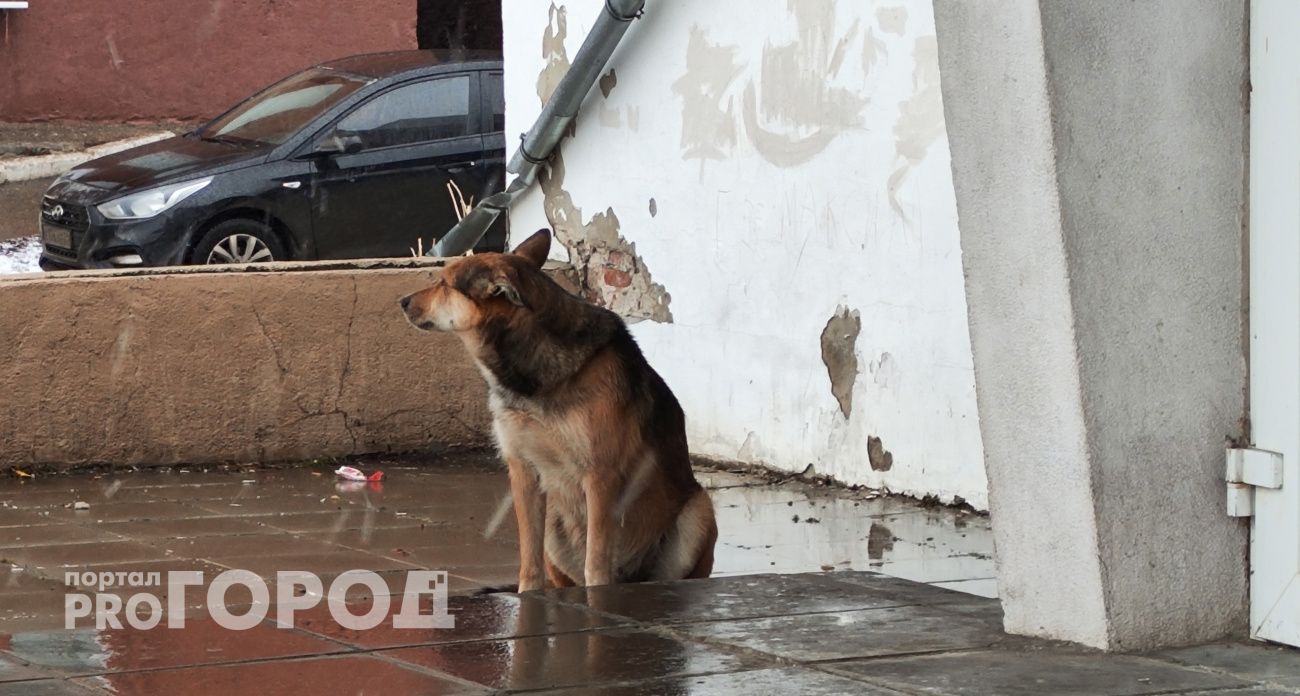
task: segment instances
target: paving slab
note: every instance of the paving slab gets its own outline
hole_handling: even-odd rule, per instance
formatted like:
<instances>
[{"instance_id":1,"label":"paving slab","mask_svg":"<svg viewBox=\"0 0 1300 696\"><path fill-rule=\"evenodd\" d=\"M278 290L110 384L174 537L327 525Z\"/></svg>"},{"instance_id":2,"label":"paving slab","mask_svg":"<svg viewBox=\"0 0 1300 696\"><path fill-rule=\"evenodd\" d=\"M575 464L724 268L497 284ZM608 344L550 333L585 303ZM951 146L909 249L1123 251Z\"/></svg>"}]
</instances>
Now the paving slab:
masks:
<instances>
[{"instance_id":1,"label":"paving slab","mask_svg":"<svg viewBox=\"0 0 1300 696\"><path fill-rule=\"evenodd\" d=\"M49 546L21 546L17 545L0 548L0 560L20 566L43 568L56 572L64 570L87 569L102 565L162 560L166 559L165 552L146 544L123 539L103 542L83 542Z\"/></svg>"},{"instance_id":2,"label":"paving slab","mask_svg":"<svg viewBox=\"0 0 1300 696\"><path fill-rule=\"evenodd\" d=\"M714 675L676 677L626 684L537 692L549 696L567 695L572 696L729 696L737 694L797 694L801 696L839 696L850 694L865 696L900 696L899 692L814 670L795 668L769 669Z\"/></svg>"},{"instance_id":3,"label":"paving slab","mask_svg":"<svg viewBox=\"0 0 1300 696\"><path fill-rule=\"evenodd\" d=\"M1132 696L1247 686L1248 682L1227 676L1211 674L1171 664L1139 657L1077 652L1057 652L1049 650L1009 650L1005 651L977 651L838 663L834 668L836 672L865 678L876 684L909 692L945 696L1044 696Z\"/></svg>"},{"instance_id":4,"label":"paving slab","mask_svg":"<svg viewBox=\"0 0 1300 696\"><path fill-rule=\"evenodd\" d=\"M843 581L844 574L819 573L783 575L770 574L658 583L651 585L618 585L589 588L574 587L547 591L558 600L588 606L599 611L654 623L675 623L724 620L857 610L926 602L925 595L917 593L906 596L901 592L890 594L864 592L860 585ZM949 599L948 593L940 591L933 593L936 600ZM892 586L894 582L882 578L882 583ZM968 601L968 595L958 595Z\"/></svg>"},{"instance_id":5,"label":"paving slab","mask_svg":"<svg viewBox=\"0 0 1300 696\"><path fill-rule=\"evenodd\" d=\"M1159 652L1155 656L1167 658L1182 664L1224 673L1247 679L1300 689L1300 650L1258 642L1226 642Z\"/></svg>"},{"instance_id":6,"label":"paving slab","mask_svg":"<svg viewBox=\"0 0 1300 696\"><path fill-rule=\"evenodd\" d=\"M1287 689L1287 690L1265 687L1256 687L1252 688L1233 689L1209 691L1179 692L1178 696L1295 696L1296 691Z\"/></svg>"},{"instance_id":7,"label":"paving slab","mask_svg":"<svg viewBox=\"0 0 1300 696\"><path fill-rule=\"evenodd\" d=\"M101 630L91 628L26 632L13 636L8 651L39 671L67 675L88 675L154 669L241 662L281 657L317 655L344 652L346 648L334 642L292 630L279 628L267 621L246 630L234 631L221 626L212 618L188 617L183 629L168 629L164 624L156 629L140 630L129 627Z\"/></svg>"},{"instance_id":8,"label":"paving slab","mask_svg":"<svg viewBox=\"0 0 1300 696\"><path fill-rule=\"evenodd\" d=\"M482 596L454 596L449 599L447 610L456 622L453 629L397 629L390 618L402 611L401 601L391 601L386 617L377 627L363 631L344 628L330 615L331 608L324 603L296 615L294 625L298 629L358 648L381 648L506 639L576 633L614 627L628 623L578 608L549 601L543 597L531 594L502 594ZM358 601L349 605L351 611L358 614L370 611L374 605L369 601ZM421 614L428 614L433 611L427 602L421 605Z\"/></svg>"},{"instance_id":9,"label":"paving slab","mask_svg":"<svg viewBox=\"0 0 1300 696\"><path fill-rule=\"evenodd\" d=\"M941 606L931 607L913 605L875 609L696 624L683 628L688 635L713 642L739 646L786 658L805 662L978 648L1022 642L1001 632L1001 621L944 611Z\"/></svg>"},{"instance_id":10,"label":"paving slab","mask_svg":"<svg viewBox=\"0 0 1300 696\"><path fill-rule=\"evenodd\" d=\"M0 683L19 682L34 680L48 675L36 669L31 668L18 660L11 657L0 655Z\"/></svg>"},{"instance_id":11,"label":"paving slab","mask_svg":"<svg viewBox=\"0 0 1300 696\"><path fill-rule=\"evenodd\" d=\"M252 694L307 694L311 696L355 696L359 694L439 696L485 693L485 690L424 672L408 669L389 661L367 656L346 657L261 662L171 670L105 675L78 681L89 686L100 687L118 696L154 696L166 694L201 693L205 696L248 696Z\"/></svg>"},{"instance_id":12,"label":"paving slab","mask_svg":"<svg viewBox=\"0 0 1300 696\"><path fill-rule=\"evenodd\" d=\"M101 696L107 693L100 689L82 686L67 681L48 679L44 680L16 683L0 684L0 696L93 696L97 694Z\"/></svg>"},{"instance_id":13,"label":"paving slab","mask_svg":"<svg viewBox=\"0 0 1300 696\"><path fill-rule=\"evenodd\" d=\"M975 579L952 581L942 581L932 583L936 586L960 592L993 599L998 598L998 587L996 578L987 578L985 579Z\"/></svg>"},{"instance_id":14,"label":"paving slab","mask_svg":"<svg viewBox=\"0 0 1300 696\"><path fill-rule=\"evenodd\" d=\"M164 539L191 539L216 536L220 537L240 535L273 534L279 531L253 521L231 517L207 517L170 520L165 525L150 521L124 521L97 523L96 528L102 532L124 537L133 537L142 541L155 544ZM0 530L0 539L5 538Z\"/></svg>"},{"instance_id":15,"label":"paving slab","mask_svg":"<svg viewBox=\"0 0 1300 696\"><path fill-rule=\"evenodd\" d=\"M556 689L666 677L748 670L773 664L764 659L642 631L616 629L506 640L435 645L386 651L380 654L408 663L445 673L495 689L516 690Z\"/></svg>"}]
</instances>

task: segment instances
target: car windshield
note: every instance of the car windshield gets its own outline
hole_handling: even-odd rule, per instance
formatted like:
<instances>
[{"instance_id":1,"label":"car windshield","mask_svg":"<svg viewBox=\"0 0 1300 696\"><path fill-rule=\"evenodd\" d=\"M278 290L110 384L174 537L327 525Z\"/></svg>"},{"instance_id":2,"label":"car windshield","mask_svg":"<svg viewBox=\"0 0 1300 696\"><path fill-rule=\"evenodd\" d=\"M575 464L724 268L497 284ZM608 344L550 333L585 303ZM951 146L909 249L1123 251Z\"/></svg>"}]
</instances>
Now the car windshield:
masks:
<instances>
[{"instance_id":1,"label":"car windshield","mask_svg":"<svg viewBox=\"0 0 1300 696\"><path fill-rule=\"evenodd\" d=\"M205 126L199 134L203 139L216 140L249 141L266 144L281 144L321 114L356 90L368 83L369 79L334 71L314 68L294 75L264 90L252 98Z\"/></svg>"}]
</instances>

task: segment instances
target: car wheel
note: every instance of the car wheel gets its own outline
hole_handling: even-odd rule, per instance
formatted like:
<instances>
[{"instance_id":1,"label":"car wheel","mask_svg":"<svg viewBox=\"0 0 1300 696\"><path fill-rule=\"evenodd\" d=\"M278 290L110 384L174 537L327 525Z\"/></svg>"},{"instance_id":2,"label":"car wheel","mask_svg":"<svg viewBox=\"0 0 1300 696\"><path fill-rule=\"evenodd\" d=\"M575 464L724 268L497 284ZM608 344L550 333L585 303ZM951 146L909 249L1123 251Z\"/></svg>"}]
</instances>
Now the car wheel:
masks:
<instances>
[{"instance_id":1,"label":"car wheel","mask_svg":"<svg viewBox=\"0 0 1300 696\"><path fill-rule=\"evenodd\" d=\"M195 247L191 259L194 264L222 264L266 262L287 260L288 256L276 234L267 226L255 220L237 219L223 222L210 229Z\"/></svg>"}]
</instances>

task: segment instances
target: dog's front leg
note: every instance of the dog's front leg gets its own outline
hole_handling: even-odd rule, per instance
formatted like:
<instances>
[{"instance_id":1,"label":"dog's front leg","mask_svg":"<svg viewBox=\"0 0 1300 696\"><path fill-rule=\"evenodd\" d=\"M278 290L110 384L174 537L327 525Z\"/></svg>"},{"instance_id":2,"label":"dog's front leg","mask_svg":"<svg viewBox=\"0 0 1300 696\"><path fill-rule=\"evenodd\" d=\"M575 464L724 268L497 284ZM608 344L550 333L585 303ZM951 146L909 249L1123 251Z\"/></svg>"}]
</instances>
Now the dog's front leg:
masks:
<instances>
[{"instance_id":1,"label":"dog's front leg","mask_svg":"<svg viewBox=\"0 0 1300 696\"><path fill-rule=\"evenodd\" d=\"M515 457L507 457L507 463L517 524L520 554L519 583L518 591L523 592L544 588L544 544L546 509L546 501L539 482L537 472L531 465Z\"/></svg>"},{"instance_id":2,"label":"dog's front leg","mask_svg":"<svg viewBox=\"0 0 1300 696\"><path fill-rule=\"evenodd\" d=\"M584 585L589 586L607 585L613 583L613 550L614 544L613 513L616 500L615 492L609 485L608 477L594 475L589 471L584 479L584 486L587 511L587 532L584 577Z\"/></svg>"}]
</instances>

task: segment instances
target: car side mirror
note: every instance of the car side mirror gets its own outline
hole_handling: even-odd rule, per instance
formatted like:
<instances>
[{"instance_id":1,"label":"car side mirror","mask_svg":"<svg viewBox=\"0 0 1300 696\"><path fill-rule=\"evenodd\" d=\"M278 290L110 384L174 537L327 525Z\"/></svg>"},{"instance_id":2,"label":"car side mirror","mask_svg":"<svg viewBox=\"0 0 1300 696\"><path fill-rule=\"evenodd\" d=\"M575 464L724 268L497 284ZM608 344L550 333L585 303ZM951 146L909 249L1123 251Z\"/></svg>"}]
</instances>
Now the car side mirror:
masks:
<instances>
[{"instance_id":1,"label":"car side mirror","mask_svg":"<svg viewBox=\"0 0 1300 696\"><path fill-rule=\"evenodd\" d=\"M358 136L349 134L345 135L336 132L320 140L312 150L312 155L323 156L346 155L359 153L364 149L362 141Z\"/></svg>"}]
</instances>

